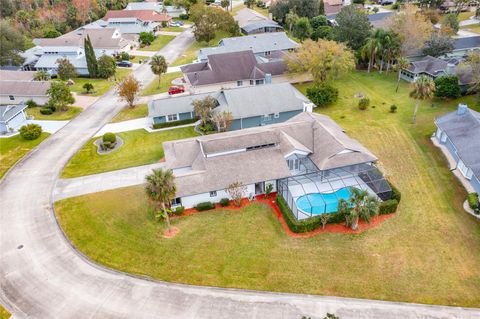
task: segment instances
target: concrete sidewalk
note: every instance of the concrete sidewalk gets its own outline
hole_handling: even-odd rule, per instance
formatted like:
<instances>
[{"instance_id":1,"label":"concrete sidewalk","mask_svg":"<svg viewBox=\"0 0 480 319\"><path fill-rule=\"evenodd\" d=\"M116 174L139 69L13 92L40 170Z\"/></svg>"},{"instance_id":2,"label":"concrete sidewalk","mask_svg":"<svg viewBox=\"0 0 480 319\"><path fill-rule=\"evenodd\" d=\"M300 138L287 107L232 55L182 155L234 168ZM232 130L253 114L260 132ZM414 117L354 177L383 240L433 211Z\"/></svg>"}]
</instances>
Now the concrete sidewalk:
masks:
<instances>
[{"instance_id":1,"label":"concrete sidewalk","mask_svg":"<svg viewBox=\"0 0 480 319\"><path fill-rule=\"evenodd\" d=\"M68 179L61 179L57 181L53 193L53 200L56 201L67 198L118 188L136 185L144 183L145 176L150 173L152 169L164 167L166 163L157 163L153 164L129 168L120 170Z\"/></svg>"},{"instance_id":2,"label":"concrete sidewalk","mask_svg":"<svg viewBox=\"0 0 480 319\"><path fill-rule=\"evenodd\" d=\"M49 120L27 120L27 124L36 124L41 126L43 131L51 134L55 133L61 129L67 124L70 122L67 120L63 121Z\"/></svg>"}]
</instances>

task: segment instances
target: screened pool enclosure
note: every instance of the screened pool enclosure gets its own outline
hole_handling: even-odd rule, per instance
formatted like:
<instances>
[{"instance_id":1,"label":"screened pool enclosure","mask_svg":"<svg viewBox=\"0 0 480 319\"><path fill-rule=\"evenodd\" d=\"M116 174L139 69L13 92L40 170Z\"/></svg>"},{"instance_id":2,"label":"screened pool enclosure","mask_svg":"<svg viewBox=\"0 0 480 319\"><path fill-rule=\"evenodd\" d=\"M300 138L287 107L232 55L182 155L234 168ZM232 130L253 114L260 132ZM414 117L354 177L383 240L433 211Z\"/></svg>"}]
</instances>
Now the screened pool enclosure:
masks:
<instances>
[{"instance_id":1,"label":"screened pool enclosure","mask_svg":"<svg viewBox=\"0 0 480 319\"><path fill-rule=\"evenodd\" d=\"M307 160L299 170L297 175L283 179L278 181L278 193L282 195L295 216L299 220L304 219L327 213L337 213L338 203L340 199L348 200L350 197L351 189L356 188L366 190L372 195L381 200L388 200L391 196L391 189L388 183L384 178L382 173L372 164L361 164L321 171Z\"/></svg>"}]
</instances>

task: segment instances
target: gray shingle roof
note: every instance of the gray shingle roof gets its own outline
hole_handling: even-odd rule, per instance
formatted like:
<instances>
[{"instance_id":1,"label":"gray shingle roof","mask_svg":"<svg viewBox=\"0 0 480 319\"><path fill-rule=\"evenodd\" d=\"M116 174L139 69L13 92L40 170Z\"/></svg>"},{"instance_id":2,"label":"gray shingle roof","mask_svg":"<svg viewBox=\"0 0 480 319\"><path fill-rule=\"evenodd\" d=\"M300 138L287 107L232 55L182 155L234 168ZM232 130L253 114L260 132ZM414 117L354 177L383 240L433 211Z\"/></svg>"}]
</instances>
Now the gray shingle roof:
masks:
<instances>
[{"instance_id":1,"label":"gray shingle roof","mask_svg":"<svg viewBox=\"0 0 480 319\"><path fill-rule=\"evenodd\" d=\"M27 108L28 107L24 104L20 104L16 105L0 105L0 122L4 122L5 123L7 122L16 115Z\"/></svg>"},{"instance_id":2,"label":"gray shingle roof","mask_svg":"<svg viewBox=\"0 0 480 319\"><path fill-rule=\"evenodd\" d=\"M0 70L0 80L3 81L7 80L12 81L29 81L33 80L34 77L36 72L34 71L18 71L4 70Z\"/></svg>"},{"instance_id":3,"label":"gray shingle roof","mask_svg":"<svg viewBox=\"0 0 480 319\"><path fill-rule=\"evenodd\" d=\"M283 123L198 137L183 140L164 142L164 149L168 168L173 169L190 167L191 171L176 174L177 196L187 196L226 188L228 184L238 181L248 184L291 176L285 157L294 149L302 151L312 151L309 157L319 169L323 170L356 164L376 161L378 159L358 142L348 137L344 132L335 122L325 115L308 113L304 112ZM237 152L216 156L215 154L243 149L259 145L274 143L274 146L250 151Z\"/></svg>"},{"instance_id":4,"label":"gray shingle roof","mask_svg":"<svg viewBox=\"0 0 480 319\"><path fill-rule=\"evenodd\" d=\"M181 70L185 75L193 86L196 86L228 82L240 80L259 79L265 78L265 74L269 73L274 76L283 74L286 70L286 66L282 59L277 59L268 62L260 63L250 49L249 51L244 51L210 55L207 62L195 63L181 67Z\"/></svg>"},{"instance_id":5,"label":"gray shingle roof","mask_svg":"<svg viewBox=\"0 0 480 319\"><path fill-rule=\"evenodd\" d=\"M98 49L121 49L128 45L130 41L122 36L116 37L118 30L114 26L109 28L80 28L56 38L45 38L35 39L34 41L37 45L45 47L79 47L83 48L84 44L84 39L88 36L90 38L93 48Z\"/></svg>"},{"instance_id":6,"label":"gray shingle roof","mask_svg":"<svg viewBox=\"0 0 480 319\"><path fill-rule=\"evenodd\" d=\"M50 86L50 82L46 81L0 81L0 95L4 95L9 96L7 95L22 96L46 96L46 92Z\"/></svg>"},{"instance_id":7,"label":"gray shingle roof","mask_svg":"<svg viewBox=\"0 0 480 319\"><path fill-rule=\"evenodd\" d=\"M242 28L246 25L257 22L269 20L266 17L255 11L247 8L244 8L237 12L237 13L234 18L238 23L240 27L241 28ZM271 21L274 23L276 22Z\"/></svg>"},{"instance_id":8,"label":"gray shingle roof","mask_svg":"<svg viewBox=\"0 0 480 319\"><path fill-rule=\"evenodd\" d=\"M427 73L433 76L437 76L440 73L444 73L447 68L448 63L441 59L430 56L425 56L422 60L411 62L409 69L411 72L419 74L420 73Z\"/></svg>"},{"instance_id":9,"label":"gray shingle roof","mask_svg":"<svg viewBox=\"0 0 480 319\"><path fill-rule=\"evenodd\" d=\"M477 178L480 178L480 113L470 109L467 109L466 113L461 115L457 114L457 111L446 114L436 119L436 123L447 135L455 147L459 156L465 164L466 166L470 167Z\"/></svg>"},{"instance_id":10,"label":"gray shingle roof","mask_svg":"<svg viewBox=\"0 0 480 319\"><path fill-rule=\"evenodd\" d=\"M234 52L247 50L251 50L255 54L268 52L289 50L297 47L299 45L287 36L285 32L275 32L271 33L267 33L244 36L239 37L225 38L219 42L219 46L200 49L197 57L201 60L206 59L208 55L214 54Z\"/></svg>"},{"instance_id":11,"label":"gray shingle roof","mask_svg":"<svg viewBox=\"0 0 480 319\"><path fill-rule=\"evenodd\" d=\"M267 21L262 21L249 23L242 26L241 28L244 32L249 33L255 30L268 27L271 28L277 28L277 30L283 30L283 27L282 27L277 23L271 20L265 20Z\"/></svg>"}]
</instances>

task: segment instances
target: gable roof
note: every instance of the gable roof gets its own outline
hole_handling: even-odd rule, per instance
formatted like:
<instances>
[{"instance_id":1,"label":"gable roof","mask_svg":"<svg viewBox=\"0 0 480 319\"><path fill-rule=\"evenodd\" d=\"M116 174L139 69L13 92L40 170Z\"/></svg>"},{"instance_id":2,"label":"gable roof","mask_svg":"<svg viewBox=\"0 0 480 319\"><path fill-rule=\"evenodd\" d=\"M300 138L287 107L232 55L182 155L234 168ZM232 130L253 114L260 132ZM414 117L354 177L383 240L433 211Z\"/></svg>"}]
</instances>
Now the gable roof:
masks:
<instances>
[{"instance_id":1,"label":"gable roof","mask_svg":"<svg viewBox=\"0 0 480 319\"><path fill-rule=\"evenodd\" d=\"M16 115L21 112L27 108L27 105L23 104L13 105L0 105L0 122L6 123Z\"/></svg>"},{"instance_id":2,"label":"gable roof","mask_svg":"<svg viewBox=\"0 0 480 319\"><path fill-rule=\"evenodd\" d=\"M101 19L107 21L114 18L135 18L143 21L166 22L171 21L172 17L166 14L159 13L154 10L108 10L106 15Z\"/></svg>"},{"instance_id":3,"label":"gable roof","mask_svg":"<svg viewBox=\"0 0 480 319\"><path fill-rule=\"evenodd\" d=\"M197 86L241 80L258 79L264 79L266 74L270 74L273 76L283 74L286 70L286 66L282 59L278 59L263 63L259 63L251 50L247 51L243 51L218 54L213 54L208 57L208 62L195 63L181 67L181 70L185 75L193 86Z\"/></svg>"},{"instance_id":4,"label":"gable roof","mask_svg":"<svg viewBox=\"0 0 480 319\"><path fill-rule=\"evenodd\" d=\"M348 137L340 127L332 120L324 115L303 112L283 123L266 126L197 137L183 140L163 142L168 169L185 168L185 173L175 173L175 181L177 188L177 196L185 196L223 189L232 182L239 181L246 184L288 177L292 175L287 165L285 157L294 149L310 153L308 157L320 170L324 170L363 163L375 162L377 158L358 142ZM271 145L260 149L246 150L260 145Z\"/></svg>"},{"instance_id":5,"label":"gable roof","mask_svg":"<svg viewBox=\"0 0 480 319\"><path fill-rule=\"evenodd\" d=\"M4 95L9 96L7 95L22 96L46 96L46 92L50 86L50 82L46 81L0 81L0 95Z\"/></svg>"},{"instance_id":6,"label":"gable roof","mask_svg":"<svg viewBox=\"0 0 480 319\"><path fill-rule=\"evenodd\" d=\"M427 73L433 76L437 76L440 73L444 73L447 68L448 64L447 62L441 59L430 56L427 56L421 60L412 62L410 64L409 70L414 73Z\"/></svg>"},{"instance_id":7,"label":"gable roof","mask_svg":"<svg viewBox=\"0 0 480 319\"><path fill-rule=\"evenodd\" d=\"M467 167L470 167L477 178L480 178L480 113L468 108L467 107L464 114L458 114L458 111L452 112L437 118L435 122L438 127L444 131L457 150L457 153Z\"/></svg>"},{"instance_id":8,"label":"gable roof","mask_svg":"<svg viewBox=\"0 0 480 319\"><path fill-rule=\"evenodd\" d=\"M238 11L234 18L238 23L241 29L242 28L248 24L257 22L269 20L269 19L257 12L251 9L245 8Z\"/></svg>"},{"instance_id":9,"label":"gable roof","mask_svg":"<svg viewBox=\"0 0 480 319\"><path fill-rule=\"evenodd\" d=\"M0 70L0 81L32 81L36 73L35 71L20 71L4 70Z\"/></svg>"},{"instance_id":10,"label":"gable roof","mask_svg":"<svg viewBox=\"0 0 480 319\"><path fill-rule=\"evenodd\" d=\"M217 47L211 47L200 49L197 57L201 60L205 59L210 55L215 54L226 53L250 50L255 54L267 52L282 51L292 49L298 47L298 44L287 36L285 32L274 32L270 33L266 33L228 38L222 39Z\"/></svg>"}]
</instances>

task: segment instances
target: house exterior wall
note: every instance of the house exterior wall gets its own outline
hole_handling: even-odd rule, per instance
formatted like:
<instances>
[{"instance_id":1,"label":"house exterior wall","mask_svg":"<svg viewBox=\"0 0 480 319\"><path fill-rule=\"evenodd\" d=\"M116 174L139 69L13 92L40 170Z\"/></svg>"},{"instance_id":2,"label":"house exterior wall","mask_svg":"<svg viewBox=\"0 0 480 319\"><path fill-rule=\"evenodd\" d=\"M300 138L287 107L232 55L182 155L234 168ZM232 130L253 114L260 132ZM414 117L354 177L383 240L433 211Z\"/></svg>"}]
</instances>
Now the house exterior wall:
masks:
<instances>
[{"instance_id":1,"label":"house exterior wall","mask_svg":"<svg viewBox=\"0 0 480 319\"><path fill-rule=\"evenodd\" d=\"M0 122L0 133L7 133L8 131L6 124L2 122Z\"/></svg>"},{"instance_id":2,"label":"house exterior wall","mask_svg":"<svg viewBox=\"0 0 480 319\"><path fill-rule=\"evenodd\" d=\"M217 83L213 84L197 86L194 86L189 83L188 79L186 79L186 83L188 83L186 86L186 90L193 94L207 93L219 91L223 89L227 89L238 88L242 87L255 86L250 84L250 79L230 81L230 82ZM291 79L285 75L272 76L272 83L279 83L290 82ZM238 86L237 84L238 81L242 81L244 85ZM263 84L256 84L259 85L265 85Z\"/></svg>"},{"instance_id":3,"label":"house exterior wall","mask_svg":"<svg viewBox=\"0 0 480 319\"><path fill-rule=\"evenodd\" d=\"M13 95L14 100L11 100L9 95L0 95L0 104L20 104L21 102L25 102L30 99L40 105L44 105L48 101L48 97L46 96L27 96Z\"/></svg>"},{"instance_id":4,"label":"house exterior wall","mask_svg":"<svg viewBox=\"0 0 480 319\"><path fill-rule=\"evenodd\" d=\"M230 131L265 125L285 122L287 120L303 111L303 109L298 110L286 112L279 112L277 119L274 114L269 114L269 118L266 118L262 115L253 117L238 119L234 120L229 129Z\"/></svg>"},{"instance_id":5,"label":"house exterior wall","mask_svg":"<svg viewBox=\"0 0 480 319\"><path fill-rule=\"evenodd\" d=\"M476 176L474 174L470 182L473 187L478 195L479 193L480 195L480 178L479 178Z\"/></svg>"},{"instance_id":6,"label":"house exterior wall","mask_svg":"<svg viewBox=\"0 0 480 319\"><path fill-rule=\"evenodd\" d=\"M15 131L17 130L26 123L26 115L24 111L23 111L21 112L20 112L8 121L7 121L6 125L2 123L3 125L0 126L0 132L4 132Z\"/></svg>"},{"instance_id":7,"label":"house exterior wall","mask_svg":"<svg viewBox=\"0 0 480 319\"><path fill-rule=\"evenodd\" d=\"M185 112L183 113L177 113L178 117L178 120L182 120L193 119L194 117L194 113L192 112ZM158 124L167 122L167 120L165 116L159 116L157 117L153 117L152 120L153 120L153 124Z\"/></svg>"}]
</instances>

